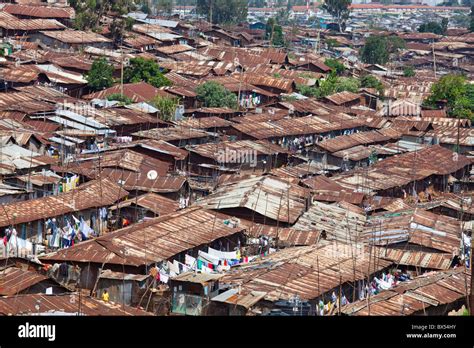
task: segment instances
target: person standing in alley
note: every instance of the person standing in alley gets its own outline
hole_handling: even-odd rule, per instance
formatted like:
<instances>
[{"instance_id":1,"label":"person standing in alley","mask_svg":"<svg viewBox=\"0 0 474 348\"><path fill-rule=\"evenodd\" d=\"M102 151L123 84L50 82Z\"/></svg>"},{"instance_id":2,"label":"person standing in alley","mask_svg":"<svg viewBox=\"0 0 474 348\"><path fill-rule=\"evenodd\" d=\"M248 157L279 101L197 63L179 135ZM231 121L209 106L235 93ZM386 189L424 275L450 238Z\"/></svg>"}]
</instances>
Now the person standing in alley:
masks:
<instances>
[{"instance_id":1,"label":"person standing in alley","mask_svg":"<svg viewBox=\"0 0 474 348\"><path fill-rule=\"evenodd\" d=\"M109 293L106 291L108 290L104 290L102 294L102 300L105 302L109 302Z\"/></svg>"}]
</instances>

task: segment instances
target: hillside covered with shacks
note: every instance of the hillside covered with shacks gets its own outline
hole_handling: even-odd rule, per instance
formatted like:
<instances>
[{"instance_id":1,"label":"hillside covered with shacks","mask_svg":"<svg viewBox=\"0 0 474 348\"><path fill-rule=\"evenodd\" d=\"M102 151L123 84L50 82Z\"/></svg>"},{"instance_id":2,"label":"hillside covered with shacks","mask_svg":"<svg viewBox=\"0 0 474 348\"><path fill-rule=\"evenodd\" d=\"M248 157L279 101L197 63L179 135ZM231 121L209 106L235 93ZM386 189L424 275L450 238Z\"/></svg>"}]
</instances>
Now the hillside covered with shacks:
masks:
<instances>
[{"instance_id":1,"label":"hillside covered with shacks","mask_svg":"<svg viewBox=\"0 0 474 348\"><path fill-rule=\"evenodd\" d=\"M0 315L60 314L103 315L232 315L389 316L466 314L474 304L472 270L472 231L474 227L474 138L470 121L474 120L474 33L460 23L462 14L468 17L470 8L415 5L352 4L347 22L339 22L318 3L284 6L283 12L268 1L264 7L243 6L237 22L229 21L223 9L196 7L196 1L165 8L158 3L97 1L97 8L84 8L81 2L14 1L0 6Z\"/></svg>"}]
</instances>

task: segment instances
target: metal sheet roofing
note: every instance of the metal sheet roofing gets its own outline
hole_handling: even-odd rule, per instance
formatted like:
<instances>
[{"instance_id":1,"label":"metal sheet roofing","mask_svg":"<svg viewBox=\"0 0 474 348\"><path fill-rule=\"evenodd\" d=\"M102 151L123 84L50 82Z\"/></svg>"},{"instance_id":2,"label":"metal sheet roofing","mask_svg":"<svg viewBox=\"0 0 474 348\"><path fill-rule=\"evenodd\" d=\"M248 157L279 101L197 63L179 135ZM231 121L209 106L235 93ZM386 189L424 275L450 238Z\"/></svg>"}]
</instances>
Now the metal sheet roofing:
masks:
<instances>
[{"instance_id":1,"label":"metal sheet roofing","mask_svg":"<svg viewBox=\"0 0 474 348\"><path fill-rule=\"evenodd\" d=\"M0 27L7 30L30 31L55 30L63 29L66 27L59 22L53 19L20 19L6 12L2 11L0 14ZM44 31L45 34L50 31Z\"/></svg>"},{"instance_id":2,"label":"metal sheet roofing","mask_svg":"<svg viewBox=\"0 0 474 348\"><path fill-rule=\"evenodd\" d=\"M63 7L41 6L34 5L14 4L5 4L2 8L2 10L10 14L15 15L31 17L42 18L71 19L75 17L75 12L73 8L69 7Z\"/></svg>"},{"instance_id":3,"label":"metal sheet roofing","mask_svg":"<svg viewBox=\"0 0 474 348\"><path fill-rule=\"evenodd\" d=\"M186 209L132 225L97 238L93 240L81 243L73 248L61 250L43 257L41 259L50 261L93 262L112 264L123 264L137 266L167 260L184 251L210 243L220 238L230 236L234 234L244 232L246 227L242 225L233 227L224 224L224 219L228 219L228 216L196 207Z\"/></svg>"},{"instance_id":4,"label":"metal sheet roofing","mask_svg":"<svg viewBox=\"0 0 474 348\"><path fill-rule=\"evenodd\" d=\"M343 307L341 312L347 315L388 315L397 316L412 315L427 309L432 306L436 306L453 302L467 296L470 286L470 275L464 268L460 267L452 270L433 272L428 273L415 278L409 281L403 282L389 290L382 291L378 294L366 299L352 303Z\"/></svg>"},{"instance_id":5,"label":"metal sheet roofing","mask_svg":"<svg viewBox=\"0 0 474 348\"><path fill-rule=\"evenodd\" d=\"M161 216L177 211L179 208L178 202L154 193L148 193L126 200L114 205L109 208L111 210L115 210L120 209L131 206L137 206L149 210L158 215Z\"/></svg>"},{"instance_id":6,"label":"metal sheet roofing","mask_svg":"<svg viewBox=\"0 0 474 348\"><path fill-rule=\"evenodd\" d=\"M391 213L370 217L367 221L359 240L368 242L377 245L389 245L401 242L415 244L442 251L448 253L456 253L461 245L460 234L460 221L456 219L436 214L420 209L416 209L411 211L396 213Z\"/></svg>"},{"instance_id":7,"label":"metal sheet roofing","mask_svg":"<svg viewBox=\"0 0 474 348\"><path fill-rule=\"evenodd\" d=\"M14 267L10 267L0 271L0 296L13 296L27 289L32 286L41 282L49 278L36 272Z\"/></svg>"},{"instance_id":8,"label":"metal sheet roofing","mask_svg":"<svg viewBox=\"0 0 474 348\"><path fill-rule=\"evenodd\" d=\"M54 196L50 196L19 202L5 204L1 205L4 212L0 217L0 226L6 226L11 225L13 221L17 224L58 216L91 208L96 208L111 205L129 194L119 185L108 179L101 180L96 180L80 185L77 189Z\"/></svg>"},{"instance_id":9,"label":"metal sheet roofing","mask_svg":"<svg viewBox=\"0 0 474 348\"><path fill-rule=\"evenodd\" d=\"M65 43L72 44L102 43L108 43L112 41L99 34L93 32L89 32L74 30L67 29L62 31L41 31L42 34L49 37Z\"/></svg>"},{"instance_id":10,"label":"metal sheet roofing","mask_svg":"<svg viewBox=\"0 0 474 348\"><path fill-rule=\"evenodd\" d=\"M197 204L209 209L246 208L272 219L293 224L305 210L307 201L309 197L309 191L306 189L277 178L267 176L248 179L218 187L214 193L198 201Z\"/></svg>"},{"instance_id":11,"label":"metal sheet roofing","mask_svg":"<svg viewBox=\"0 0 474 348\"><path fill-rule=\"evenodd\" d=\"M194 129L190 128L172 127L166 128L156 128L143 131L136 132L132 134L137 137L157 140L170 141L193 139L209 137L208 133L201 130Z\"/></svg>"},{"instance_id":12,"label":"metal sheet roofing","mask_svg":"<svg viewBox=\"0 0 474 348\"><path fill-rule=\"evenodd\" d=\"M76 293L67 293L69 294L55 295L31 294L0 298L0 315L36 315L41 313L51 315L68 313L76 315L105 316L144 316L153 314L140 309L120 304L106 303L97 299L81 295L81 307L78 306L80 296ZM39 309L35 308L39 305ZM73 297L76 300L72 301Z\"/></svg>"},{"instance_id":13,"label":"metal sheet roofing","mask_svg":"<svg viewBox=\"0 0 474 348\"><path fill-rule=\"evenodd\" d=\"M145 82L141 82L137 83L131 83L123 85L123 94L129 98L134 102L145 102L151 100L158 95L165 97L170 97L170 94L151 85ZM101 91L93 93L83 96L83 98L88 100L95 99L105 99L109 96L113 94L121 93L121 85L117 85Z\"/></svg>"},{"instance_id":14,"label":"metal sheet roofing","mask_svg":"<svg viewBox=\"0 0 474 348\"><path fill-rule=\"evenodd\" d=\"M354 282L389 266L391 261L380 260L376 264L368 262L367 254L362 252L362 247L356 244L348 245L340 243L332 243L320 241L317 245L303 247L287 248L263 258L258 261L230 272L221 279L219 283L228 283L236 286L240 285L243 291L258 291L267 293L265 299L271 301L283 299L287 300L297 294L300 298L309 300L314 299L346 282Z\"/></svg>"}]
</instances>

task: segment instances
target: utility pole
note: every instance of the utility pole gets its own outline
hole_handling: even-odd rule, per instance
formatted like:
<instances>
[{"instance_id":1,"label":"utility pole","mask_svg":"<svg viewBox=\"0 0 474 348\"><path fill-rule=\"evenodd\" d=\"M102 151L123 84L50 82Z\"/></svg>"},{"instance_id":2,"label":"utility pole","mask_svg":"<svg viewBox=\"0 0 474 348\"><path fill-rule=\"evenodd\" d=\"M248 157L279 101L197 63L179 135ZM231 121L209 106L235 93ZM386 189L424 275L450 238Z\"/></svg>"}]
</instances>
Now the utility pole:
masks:
<instances>
[{"instance_id":1,"label":"utility pole","mask_svg":"<svg viewBox=\"0 0 474 348\"><path fill-rule=\"evenodd\" d=\"M434 48L434 39L432 42L432 46L433 62L434 76L436 80L436 60Z\"/></svg>"},{"instance_id":2,"label":"utility pole","mask_svg":"<svg viewBox=\"0 0 474 348\"><path fill-rule=\"evenodd\" d=\"M210 0L210 6L209 4L210 8L210 11L209 9L210 15L210 20L209 18L210 26L210 30L212 30L212 0Z\"/></svg>"},{"instance_id":3,"label":"utility pole","mask_svg":"<svg viewBox=\"0 0 474 348\"><path fill-rule=\"evenodd\" d=\"M469 262L471 276L470 289L469 303L470 313L471 316L474 316L474 274L473 269L474 269L473 265L474 255L473 257L474 249L474 245L472 239L472 233L471 236L471 241L470 260L470 264Z\"/></svg>"},{"instance_id":4,"label":"utility pole","mask_svg":"<svg viewBox=\"0 0 474 348\"><path fill-rule=\"evenodd\" d=\"M123 98L123 82L124 72L123 51L123 47L121 44L121 72L120 93Z\"/></svg>"}]
</instances>

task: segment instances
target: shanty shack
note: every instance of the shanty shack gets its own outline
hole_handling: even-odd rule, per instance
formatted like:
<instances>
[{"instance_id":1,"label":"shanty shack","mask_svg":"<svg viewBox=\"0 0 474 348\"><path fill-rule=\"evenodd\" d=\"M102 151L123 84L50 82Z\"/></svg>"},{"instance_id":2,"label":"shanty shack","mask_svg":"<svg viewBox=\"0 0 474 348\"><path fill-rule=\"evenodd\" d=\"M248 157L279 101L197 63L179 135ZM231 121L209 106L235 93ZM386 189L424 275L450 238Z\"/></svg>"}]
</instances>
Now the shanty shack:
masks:
<instances>
[{"instance_id":1,"label":"shanty shack","mask_svg":"<svg viewBox=\"0 0 474 348\"><path fill-rule=\"evenodd\" d=\"M230 250L237 246L240 240L244 240L245 225L230 226L224 222L229 216L197 207L192 207L159 217L141 222L106 234L93 240L83 242L70 249L63 249L40 258L42 262L51 264L62 262L79 266L82 270L78 287L93 290L101 271L108 270L129 274L142 275L147 274L146 268L168 260L185 261L185 254L197 257L199 250L220 241L225 244L229 244Z\"/></svg>"},{"instance_id":2,"label":"shanty shack","mask_svg":"<svg viewBox=\"0 0 474 348\"><path fill-rule=\"evenodd\" d=\"M86 47L91 47L105 49L112 48L112 41L101 35L93 32L79 31L77 30L68 29L60 31L57 30L53 31L47 31L43 30L30 35L30 41L36 42L37 41L49 47L60 49L75 50L83 49Z\"/></svg>"},{"instance_id":3,"label":"shanty shack","mask_svg":"<svg viewBox=\"0 0 474 348\"><path fill-rule=\"evenodd\" d=\"M150 275L131 274L127 274L120 272L114 272L110 270L104 270L99 274L96 290L97 295L101 296L105 290L108 292L110 301L118 304L123 304L136 307L137 306L145 307L147 302L142 299L144 299L150 284L151 279Z\"/></svg>"},{"instance_id":4,"label":"shanty shack","mask_svg":"<svg viewBox=\"0 0 474 348\"><path fill-rule=\"evenodd\" d=\"M219 274L198 273L192 272L183 273L170 279L169 283L172 299L171 314L191 315L195 316L200 315L207 315L209 310L209 300L217 294L219 289L219 279L223 276Z\"/></svg>"}]
</instances>

